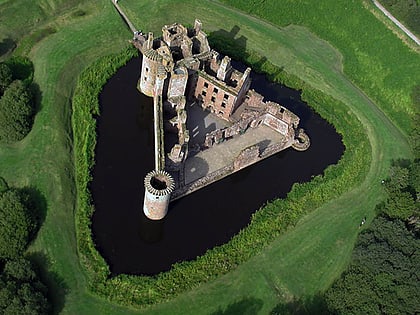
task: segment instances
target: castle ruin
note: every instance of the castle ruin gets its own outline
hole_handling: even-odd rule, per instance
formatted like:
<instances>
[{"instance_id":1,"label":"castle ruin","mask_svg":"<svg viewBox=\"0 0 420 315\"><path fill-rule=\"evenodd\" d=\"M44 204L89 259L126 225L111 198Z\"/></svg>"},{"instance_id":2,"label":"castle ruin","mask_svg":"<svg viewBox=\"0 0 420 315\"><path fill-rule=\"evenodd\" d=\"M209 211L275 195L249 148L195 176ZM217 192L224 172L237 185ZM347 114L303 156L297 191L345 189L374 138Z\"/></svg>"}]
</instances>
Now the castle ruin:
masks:
<instances>
[{"instance_id":1,"label":"castle ruin","mask_svg":"<svg viewBox=\"0 0 420 315\"><path fill-rule=\"evenodd\" d=\"M262 95L251 89L250 68L242 72L234 68L230 57L221 55L210 47L200 21L195 19L194 27L189 28L177 23L163 26L161 37L155 38L153 33L144 34L135 30L132 43L143 55L138 89L147 96L153 97L154 109L155 153L155 170L146 175L145 182L144 212L151 219L162 219L167 213L169 202L192 192L289 147L302 151L309 147L310 140L303 130L298 128L300 118L281 105L270 101L265 102Z\"/></svg>"}]
</instances>

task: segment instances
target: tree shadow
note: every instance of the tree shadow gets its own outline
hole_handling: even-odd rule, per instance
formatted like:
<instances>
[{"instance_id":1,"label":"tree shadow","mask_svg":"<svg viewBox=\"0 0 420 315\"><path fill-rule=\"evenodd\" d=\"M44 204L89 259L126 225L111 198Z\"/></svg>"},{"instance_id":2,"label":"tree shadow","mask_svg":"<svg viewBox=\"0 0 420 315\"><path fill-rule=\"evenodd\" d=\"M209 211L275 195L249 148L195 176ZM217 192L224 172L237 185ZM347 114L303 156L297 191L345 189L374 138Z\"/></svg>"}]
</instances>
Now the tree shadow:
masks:
<instances>
[{"instance_id":1,"label":"tree shadow","mask_svg":"<svg viewBox=\"0 0 420 315\"><path fill-rule=\"evenodd\" d=\"M13 80L19 80L23 81L28 84L32 83L33 78L34 74L34 66L32 62L28 57L18 56L12 56L11 58L7 59L5 63L8 65L12 72L13 76Z\"/></svg>"},{"instance_id":2,"label":"tree shadow","mask_svg":"<svg viewBox=\"0 0 420 315\"><path fill-rule=\"evenodd\" d=\"M12 51L16 48L16 43L10 38L4 38L0 43L0 56L6 55L6 54L11 52Z\"/></svg>"},{"instance_id":3,"label":"tree shadow","mask_svg":"<svg viewBox=\"0 0 420 315\"><path fill-rule=\"evenodd\" d=\"M261 299L251 298L245 298L237 302L231 304L225 309L224 310L220 309L210 314L211 315L254 315L258 313L261 309L263 305L263 301Z\"/></svg>"},{"instance_id":4,"label":"tree shadow","mask_svg":"<svg viewBox=\"0 0 420 315\"><path fill-rule=\"evenodd\" d=\"M33 235L30 239L35 239L38 231L44 222L46 217L47 209L47 203L46 199L42 193L38 189L34 187L26 187L18 189L23 198L26 206L31 212L31 214L35 220L37 225Z\"/></svg>"},{"instance_id":5,"label":"tree shadow","mask_svg":"<svg viewBox=\"0 0 420 315\"><path fill-rule=\"evenodd\" d=\"M28 255L28 257L34 265L41 281L47 286L48 290L47 298L50 302L52 306L52 310L51 314L55 315L60 313L64 307L65 301L65 297L69 289L63 278L55 272L50 270L51 266L51 263L49 259L44 253L40 252L35 252Z\"/></svg>"},{"instance_id":6,"label":"tree shadow","mask_svg":"<svg viewBox=\"0 0 420 315\"><path fill-rule=\"evenodd\" d=\"M403 168L409 168L411 164L412 163L410 159L406 159L401 158L394 160L391 161L391 165Z\"/></svg>"},{"instance_id":7,"label":"tree shadow","mask_svg":"<svg viewBox=\"0 0 420 315\"><path fill-rule=\"evenodd\" d=\"M39 85L36 83L34 82L30 84L29 89L33 97L33 108L34 116L41 110L42 98L42 90L41 92Z\"/></svg>"},{"instance_id":8,"label":"tree shadow","mask_svg":"<svg viewBox=\"0 0 420 315\"><path fill-rule=\"evenodd\" d=\"M328 310L325 300L322 295L318 294L308 299L294 299L288 302L280 303L271 310L270 315L324 315L332 314Z\"/></svg>"}]
</instances>

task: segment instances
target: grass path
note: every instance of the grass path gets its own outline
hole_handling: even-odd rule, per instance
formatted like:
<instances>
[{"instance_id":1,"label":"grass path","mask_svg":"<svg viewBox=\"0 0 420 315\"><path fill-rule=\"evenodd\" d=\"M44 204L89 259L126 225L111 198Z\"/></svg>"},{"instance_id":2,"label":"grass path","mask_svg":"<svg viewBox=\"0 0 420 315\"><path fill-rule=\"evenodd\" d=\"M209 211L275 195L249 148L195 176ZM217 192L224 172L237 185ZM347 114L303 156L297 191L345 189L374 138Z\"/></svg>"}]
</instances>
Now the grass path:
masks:
<instances>
[{"instance_id":1,"label":"grass path","mask_svg":"<svg viewBox=\"0 0 420 315\"><path fill-rule=\"evenodd\" d=\"M170 301L145 310L132 310L115 306L88 293L84 276L78 260L73 220L74 198L72 151L70 125L70 101L76 79L81 70L100 56L121 50L131 35L114 9L110 0L94 0L83 7L87 14L76 18L70 14L75 8L70 8L51 21L45 20L58 30L35 45L29 53L35 64L35 79L43 92L42 108L36 119L33 130L26 139L17 145L0 147L0 173L10 184L19 186L34 185L45 197L47 212L44 224L31 250L47 262L49 277L57 286L56 298L57 310L64 314L207 314L220 310L238 310L266 314L278 303L294 296L307 297L326 288L341 271L347 262L357 235L360 219L365 215L372 219L374 206L382 195L380 183L392 159L409 157L410 153L406 138L364 93L353 84L342 71L343 67L341 54L329 44L303 27L291 25L283 29L212 1L148 1L122 0L120 4L134 24L142 29L158 32L162 25L175 22L192 24L195 17L201 19L205 28L211 31L239 29L235 37L242 40L249 49L257 51L275 64L347 104L350 111L361 120L372 147L372 162L367 178L360 187L353 187L346 193L303 218L295 228L290 230L255 257L232 272ZM13 5L22 7L24 2L17 0ZM11 1L0 1L0 5L7 6ZM47 2L38 1L45 6Z\"/></svg>"}]
</instances>

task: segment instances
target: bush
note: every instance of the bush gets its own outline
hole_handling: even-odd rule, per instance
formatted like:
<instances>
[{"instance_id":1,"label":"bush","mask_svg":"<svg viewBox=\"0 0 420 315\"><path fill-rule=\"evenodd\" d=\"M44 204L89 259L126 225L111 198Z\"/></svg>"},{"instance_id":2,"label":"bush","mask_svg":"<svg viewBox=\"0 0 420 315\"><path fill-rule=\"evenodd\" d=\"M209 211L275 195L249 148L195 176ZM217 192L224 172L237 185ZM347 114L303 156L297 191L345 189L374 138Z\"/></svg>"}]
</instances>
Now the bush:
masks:
<instances>
[{"instance_id":1,"label":"bush","mask_svg":"<svg viewBox=\"0 0 420 315\"><path fill-rule=\"evenodd\" d=\"M7 87L11 84L12 80L12 72L9 66L4 63L0 63L0 96L3 95L3 94Z\"/></svg>"},{"instance_id":2,"label":"bush","mask_svg":"<svg viewBox=\"0 0 420 315\"><path fill-rule=\"evenodd\" d=\"M12 259L18 257L25 251L28 244L34 235L37 225L35 220L32 214L26 205L28 200L17 190L11 189L4 192L0 195L0 259Z\"/></svg>"},{"instance_id":3,"label":"bush","mask_svg":"<svg viewBox=\"0 0 420 315\"><path fill-rule=\"evenodd\" d=\"M0 314L17 315L36 315L49 314L50 307L46 297L47 290L43 283L39 280L37 275L33 269L30 261L24 258L18 258L18 259L7 261L5 265L4 270L0 278Z\"/></svg>"},{"instance_id":4,"label":"bush","mask_svg":"<svg viewBox=\"0 0 420 315\"><path fill-rule=\"evenodd\" d=\"M0 142L9 143L22 140L29 132L32 125L33 109L32 96L26 85L21 80L17 80L11 83L0 100Z\"/></svg>"}]
</instances>

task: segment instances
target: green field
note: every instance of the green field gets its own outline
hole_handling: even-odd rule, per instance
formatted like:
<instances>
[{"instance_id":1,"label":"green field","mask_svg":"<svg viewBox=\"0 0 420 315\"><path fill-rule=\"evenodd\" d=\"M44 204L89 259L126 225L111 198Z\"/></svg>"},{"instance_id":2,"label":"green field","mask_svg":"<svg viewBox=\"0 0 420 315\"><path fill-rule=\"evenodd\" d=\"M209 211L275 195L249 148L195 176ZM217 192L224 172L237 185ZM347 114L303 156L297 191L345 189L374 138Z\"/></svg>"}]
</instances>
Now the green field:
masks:
<instances>
[{"instance_id":1,"label":"green field","mask_svg":"<svg viewBox=\"0 0 420 315\"><path fill-rule=\"evenodd\" d=\"M120 51L126 47L131 34L114 9L110 0L76 1L48 1L0 0L0 59L11 55L4 43L17 43L16 53L27 54L35 64L35 80L42 92L41 108L35 119L34 128L24 140L16 144L0 147L0 174L10 185L35 187L44 195L47 215L36 240L30 249L46 266L45 273L54 289L56 312L66 314L209 314L219 311L266 314L278 304L295 298L309 298L318 292L326 289L345 267L357 236L360 219L365 215L371 220L374 214L374 206L383 196L380 180L385 176L391 160L412 157L407 138L414 109L410 96L415 85L420 85L420 55L407 46L369 11L374 9L363 1L324 1L316 6L300 1L267 1L263 4L243 1L230 2L255 15L250 15L215 1L145 1L123 0L119 2L129 17L141 29L158 33L162 25L177 22L190 24L198 17L207 31L231 30L236 26L240 29L235 38L241 38L247 49L257 52L278 66L347 105L348 111L357 116L372 147L371 165L365 180L359 187L352 187L339 198L327 203L302 219L295 228L291 229L256 256L232 272L169 301L145 310L134 310L116 306L89 293L83 269L78 260L74 221L75 195L71 123L71 99L77 78L81 71L99 57Z\"/></svg>"}]
</instances>

